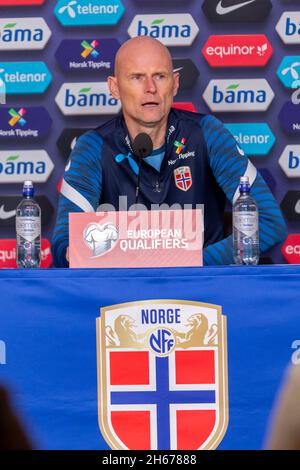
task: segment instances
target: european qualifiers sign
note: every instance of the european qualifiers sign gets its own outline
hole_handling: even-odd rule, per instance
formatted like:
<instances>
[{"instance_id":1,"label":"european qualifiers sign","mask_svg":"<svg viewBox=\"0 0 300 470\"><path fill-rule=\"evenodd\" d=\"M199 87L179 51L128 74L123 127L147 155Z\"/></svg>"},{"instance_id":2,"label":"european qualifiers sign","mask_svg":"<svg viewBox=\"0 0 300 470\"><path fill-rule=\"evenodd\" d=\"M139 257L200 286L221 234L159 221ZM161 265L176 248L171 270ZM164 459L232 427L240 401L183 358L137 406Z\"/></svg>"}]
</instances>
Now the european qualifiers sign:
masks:
<instances>
[{"instance_id":1,"label":"european qualifiers sign","mask_svg":"<svg viewBox=\"0 0 300 470\"><path fill-rule=\"evenodd\" d=\"M35 107L19 106L14 107L0 107L0 138L3 139L3 138L15 141L20 141L26 139L35 139L44 138L48 134L53 121L44 107L38 106Z\"/></svg>"},{"instance_id":2,"label":"european qualifiers sign","mask_svg":"<svg viewBox=\"0 0 300 470\"><path fill-rule=\"evenodd\" d=\"M272 8L272 4L270 0L205 0L202 7L204 13L210 21L226 23L227 22L239 22L237 23L259 22L264 21L268 16Z\"/></svg>"},{"instance_id":3,"label":"european qualifiers sign","mask_svg":"<svg viewBox=\"0 0 300 470\"><path fill-rule=\"evenodd\" d=\"M259 34L261 35L213 35L208 38L202 50L203 55L211 67L262 67L266 65L270 59L273 53L273 48L265 35Z\"/></svg>"},{"instance_id":4,"label":"european qualifiers sign","mask_svg":"<svg viewBox=\"0 0 300 470\"><path fill-rule=\"evenodd\" d=\"M161 42L167 46L191 46L199 31L199 29L193 18L190 14L182 14L168 13L166 14L136 15L132 21L128 29L128 33L130 37L143 36L149 36L159 40Z\"/></svg>"},{"instance_id":5,"label":"european qualifiers sign","mask_svg":"<svg viewBox=\"0 0 300 470\"><path fill-rule=\"evenodd\" d=\"M48 87L52 79L52 77L47 67L44 62L35 62L0 62L0 78L5 84L7 94L35 94L44 93Z\"/></svg>"},{"instance_id":6,"label":"european qualifiers sign","mask_svg":"<svg viewBox=\"0 0 300 470\"><path fill-rule=\"evenodd\" d=\"M86 82L84 83L64 83L61 87L55 99L56 102L61 111L65 115L109 115L118 113L121 107L120 101L113 98L109 91L108 86L106 82Z\"/></svg>"},{"instance_id":7,"label":"european qualifiers sign","mask_svg":"<svg viewBox=\"0 0 300 470\"><path fill-rule=\"evenodd\" d=\"M81 38L83 39L67 39L63 40L56 51L55 56L62 70L66 72L76 72L81 73L85 71L97 74L102 71L106 72L111 72L114 67L115 55L120 46L118 39Z\"/></svg>"},{"instance_id":8,"label":"european qualifiers sign","mask_svg":"<svg viewBox=\"0 0 300 470\"><path fill-rule=\"evenodd\" d=\"M0 51L39 50L44 49L51 35L51 31L43 18L37 17L31 17L29 18L0 18Z\"/></svg>"},{"instance_id":9,"label":"european qualifiers sign","mask_svg":"<svg viewBox=\"0 0 300 470\"><path fill-rule=\"evenodd\" d=\"M21 183L25 180L30 180L37 183L44 183L50 175L54 167L53 163L48 154L45 150L7 150L5 151L0 151L0 183Z\"/></svg>"}]
</instances>

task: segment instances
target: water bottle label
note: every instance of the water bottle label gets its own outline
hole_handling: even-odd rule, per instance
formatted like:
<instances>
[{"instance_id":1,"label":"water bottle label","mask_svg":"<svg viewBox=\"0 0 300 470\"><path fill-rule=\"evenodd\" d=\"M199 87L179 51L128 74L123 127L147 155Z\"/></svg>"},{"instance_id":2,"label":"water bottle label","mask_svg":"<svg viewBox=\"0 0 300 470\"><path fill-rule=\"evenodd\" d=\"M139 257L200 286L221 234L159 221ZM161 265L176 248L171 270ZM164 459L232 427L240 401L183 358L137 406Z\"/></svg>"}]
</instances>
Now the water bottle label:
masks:
<instances>
[{"instance_id":1,"label":"water bottle label","mask_svg":"<svg viewBox=\"0 0 300 470\"><path fill-rule=\"evenodd\" d=\"M255 212L235 212L233 215L233 222L234 226L238 231L243 233L245 235L250 237L254 235L258 230L258 220L257 213Z\"/></svg>"},{"instance_id":2,"label":"water bottle label","mask_svg":"<svg viewBox=\"0 0 300 470\"><path fill-rule=\"evenodd\" d=\"M34 241L39 235L40 237L41 229L41 222L39 217L17 217L16 220L16 230L18 237L20 236L26 240L30 242Z\"/></svg>"}]
</instances>

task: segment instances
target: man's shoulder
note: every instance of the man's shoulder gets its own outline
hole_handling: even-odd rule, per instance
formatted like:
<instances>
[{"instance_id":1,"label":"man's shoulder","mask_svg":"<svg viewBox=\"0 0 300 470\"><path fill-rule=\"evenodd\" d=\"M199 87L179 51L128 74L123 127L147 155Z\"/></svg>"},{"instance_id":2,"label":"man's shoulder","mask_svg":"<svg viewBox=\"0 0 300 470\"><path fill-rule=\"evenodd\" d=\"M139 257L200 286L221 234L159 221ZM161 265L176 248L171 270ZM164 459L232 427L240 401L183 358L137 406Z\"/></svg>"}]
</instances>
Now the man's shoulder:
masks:
<instances>
[{"instance_id":1,"label":"man's shoulder","mask_svg":"<svg viewBox=\"0 0 300 470\"><path fill-rule=\"evenodd\" d=\"M194 125L202 128L208 126L223 126L222 122L214 116L210 114L201 113L183 110L175 108L172 108L172 113L176 120L179 122L185 123L188 126Z\"/></svg>"},{"instance_id":2,"label":"man's shoulder","mask_svg":"<svg viewBox=\"0 0 300 470\"><path fill-rule=\"evenodd\" d=\"M121 125L121 116L118 115L93 129L93 131L104 139L117 129L120 129Z\"/></svg>"}]
</instances>

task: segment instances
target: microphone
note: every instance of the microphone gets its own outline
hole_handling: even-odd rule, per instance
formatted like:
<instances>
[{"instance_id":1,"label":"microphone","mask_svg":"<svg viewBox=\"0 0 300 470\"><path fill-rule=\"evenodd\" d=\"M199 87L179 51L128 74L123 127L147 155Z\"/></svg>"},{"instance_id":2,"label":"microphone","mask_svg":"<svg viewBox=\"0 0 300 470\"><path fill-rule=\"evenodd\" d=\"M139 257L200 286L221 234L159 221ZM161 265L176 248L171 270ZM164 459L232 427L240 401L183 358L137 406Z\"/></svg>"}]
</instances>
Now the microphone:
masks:
<instances>
[{"instance_id":1,"label":"microphone","mask_svg":"<svg viewBox=\"0 0 300 470\"><path fill-rule=\"evenodd\" d=\"M136 197L135 204L137 204L138 200L140 186L140 182L142 166L142 159L145 158L151 154L153 149L153 144L152 140L148 134L144 133L139 133L135 138L132 143L132 148L134 156L138 158L139 164L138 176L137 180L136 193Z\"/></svg>"}]
</instances>

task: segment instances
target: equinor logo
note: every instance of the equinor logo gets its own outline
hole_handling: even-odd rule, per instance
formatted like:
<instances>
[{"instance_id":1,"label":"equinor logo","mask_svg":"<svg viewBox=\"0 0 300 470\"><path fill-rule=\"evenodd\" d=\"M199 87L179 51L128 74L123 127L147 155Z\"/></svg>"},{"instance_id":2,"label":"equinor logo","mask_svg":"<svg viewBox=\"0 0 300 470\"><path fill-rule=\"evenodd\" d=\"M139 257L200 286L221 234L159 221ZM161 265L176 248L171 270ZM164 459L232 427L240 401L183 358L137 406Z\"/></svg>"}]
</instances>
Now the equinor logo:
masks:
<instances>
[{"instance_id":1,"label":"equinor logo","mask_svg":"<svg viewBox=\"0 0 300 470\"><path fill-rule=\"evenodd\" d=\"M68 115L82 115L105 114L113 114L118 112L121 106L120 102L112 97L110 93L106 82L95 82L90 83L66 83L62 85L55 99L56 102L63 114Z\"/></svg>"},{"instance_id":2,"label":"equinor logo","mask_svg":"<svg viewBox=\"0 0 300 470\"><path fill-rule=\"evenodd\" d=\"M121 0L59 0L54 10L55 15L62 25L67 26L99 25L114 25L120 20L125 10Z\"/></svg>"},{"instance_id":3,"label":"equinor logo","mask_svg":"<svg viewBox=\"0 0 300 470\"><path fill-rule=\"evenodd\" d=\"M212 111L264 111L267 109L274 97L273 91L265 79L254 79L250 80L246 79L235 79L228 80L211 80L206 89L203 95L204 100Z\"/></svg>"},{"instance_id":4,"label":"equinor logo","mask_svg":"<svg viewBox=\"0 0 300 470\"><path fill-rule=\"evenodd\" d=\"M141 36L150 36L159 40L164 44L170 46L188 46L192 44L199 30L193 18L190 14L162 14L158 15L139 15L135 16L128 30L128 34L132 37Z\"/></svg>"},{"instance_id":5,"label":"equinor logo","mask_svg":"<svg viewBox=\"0 0 300 470\"><path fill-rule=\"evenodd\" d=\"M8 18L0 19L0 50L15 50L38 49L43 49L51 36L51 32L44 19L36 17L38 18Z\"/></svg>"}]
</instances>

